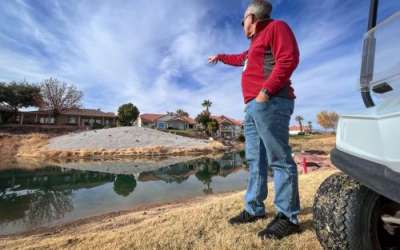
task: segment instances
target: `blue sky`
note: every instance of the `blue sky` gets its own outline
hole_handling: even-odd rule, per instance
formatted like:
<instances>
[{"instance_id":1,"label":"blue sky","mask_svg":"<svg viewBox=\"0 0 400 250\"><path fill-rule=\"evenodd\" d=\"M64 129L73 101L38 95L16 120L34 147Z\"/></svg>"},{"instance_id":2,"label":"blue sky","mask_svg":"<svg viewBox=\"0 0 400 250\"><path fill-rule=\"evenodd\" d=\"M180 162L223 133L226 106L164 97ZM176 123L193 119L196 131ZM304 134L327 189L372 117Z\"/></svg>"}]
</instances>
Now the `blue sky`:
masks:
<instances>
[{"instance_id":1,"label":"blue sky","mask_svg":"<svg viewBox=\"0 0 400 250\"><path fill-rule=\"evenodd\" d=\"M242 33L240 22L248 0L167 0L134 0L130 1L70 0L2 0L0 6L0 81L25 80L32 82L39 82L46 78L53 77L74 84L84 91L83 106L89 108L97 108L115 112L120 104L131 102L138 106L141 112L161 113L182 108L194 116L202 110L201 103L205 98L213 101L212 112L242 119L244 106L240 86L241 69L221 65L207 66L207 56L218 53L235 53L244 51L249 43ZM286 20L296 33L301 52L301 63L293 77L297 97L295 114L304 116L305 120L315 121L316 113L322 110L336 111L340 113L353 112L363 107L357 88L361 56L361 42L366 29L369 0L274 0L273 18ZM400 1L381 0L380 20L400 9Z\"/></svg>"}]
</instances>

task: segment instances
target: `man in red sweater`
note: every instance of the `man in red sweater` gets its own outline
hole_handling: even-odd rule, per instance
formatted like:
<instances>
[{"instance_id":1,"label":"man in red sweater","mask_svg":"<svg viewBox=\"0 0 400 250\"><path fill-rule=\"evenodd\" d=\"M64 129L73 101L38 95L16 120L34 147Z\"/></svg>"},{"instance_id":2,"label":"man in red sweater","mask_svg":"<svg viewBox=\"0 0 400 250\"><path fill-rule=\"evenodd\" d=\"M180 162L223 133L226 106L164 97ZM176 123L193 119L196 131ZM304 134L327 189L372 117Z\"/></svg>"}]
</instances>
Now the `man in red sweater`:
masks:
<instances>
[{"instance_id":1,"label":"man in red sweater","mask_svg":"<svg viewBox=\"0 0 400 250\"><path fill-rule=\"evenodd\" d=\"M274 176L275 194L274 202L278 214L267 227L258 234L262 239L270 238L281 239L293 233L299 232L299 223L297 218L300 208L297 167L292 157L292 153L289 143L289 122L293 113L295 97L290 78L299 63L299 49L293 32L285 22L271 19L272 4L266 0L253 0L246 11L242 23L246 37L251 40L249 49L241 54L233 55L221 54L209 57L209 63L215 64L219 62L230 65L243 67L242 80L242 88L245 105L245 134L246 142L245 146L247 162L249 166L249 174L248 185L245 197L245 208L241 213L229 220L230 224L239 224L252 222L266 217L264 202L267 196L267 169L272 168Z\"/></svg>"}]
</instances>

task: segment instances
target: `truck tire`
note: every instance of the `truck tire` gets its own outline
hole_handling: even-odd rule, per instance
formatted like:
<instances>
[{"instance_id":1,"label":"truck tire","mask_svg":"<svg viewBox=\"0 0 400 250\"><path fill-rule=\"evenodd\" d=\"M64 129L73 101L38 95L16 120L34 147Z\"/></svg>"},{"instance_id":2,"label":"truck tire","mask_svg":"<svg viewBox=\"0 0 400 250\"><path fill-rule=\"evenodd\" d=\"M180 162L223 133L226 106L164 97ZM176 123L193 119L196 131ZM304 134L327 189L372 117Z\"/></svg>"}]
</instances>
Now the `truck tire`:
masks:
<instances>
[{"instance_id":1,"label":"truck tire","mask_svg":"<svg viewBox=\"0 0 400 250\"><path fill-rule=\"evenodd\" d=\"M343 173L337 173L327 178L321 185L315 197L313 208L314 224L317 236L321 244L324 249L346 249L357 250L380 249L377 233L379 215L375 212L380 196L374 192Z\"/></svg>"}]
</instances>

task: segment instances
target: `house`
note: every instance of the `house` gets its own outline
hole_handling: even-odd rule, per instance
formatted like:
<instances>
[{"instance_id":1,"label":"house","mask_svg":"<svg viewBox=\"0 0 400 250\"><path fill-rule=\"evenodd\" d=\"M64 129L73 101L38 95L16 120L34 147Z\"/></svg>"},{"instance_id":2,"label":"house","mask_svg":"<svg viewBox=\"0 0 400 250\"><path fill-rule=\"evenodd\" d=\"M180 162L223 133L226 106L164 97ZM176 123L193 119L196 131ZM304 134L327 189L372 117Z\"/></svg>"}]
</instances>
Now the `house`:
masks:
<instances>
[{"instance_id":1,"label":"house","mask_svg":"<svg viewBox=\"0 0 400 250\"><path fill-rule=\"evenodd\" d=\"M192 118L184 116L180 116L173 114L168 114L161 117L157 120L157 125L155 126L159 129L173 129L180 130L193 129L195 122Z\"/></svg>"},{"instance_id":2,"label":"house","mask_svg":"<svg viewBox=\"0 0 400 250\"><path fill-rule=\"evenodd\" d=\"M294 125L289 127L289 134L292 135L299 135L303 133L308 134L312 131L311 130L309 126L307 125L303 125L302 128L302 130L299 125Z\"/></svg>"},{"instance_id":3,"label":"house","mask_svg":"<svg viewBox=\"0 0 400 250\"><path fill-rule=\"evenodd\" d=\"M43 110L23 112L19 112L15 119L15 122L21 125L27 124L40 125L59 125L75 127L80 128L86 128L90 127L92 128L97 126L102 127L116 127L117 116L111 112L104 112L99 109L70 109L61 112L55 120L53 113L49 110Z\"/></svg>"},{"instance_id":4,"label":"house","mask_svg":"<svg viewBox=\"0 0 400 250\"><path fill-rule=\"evenodd\" d=\"M142 114L140 115L135 123L138 127L155 128L156 128L158 119L165 115L161 114L152 114L148 113L150 114Z\"/></svg>"},{"instance_id":5,"label":"house","mask_svg":"<svg viewBox=\"0 0 400 250\"><path fill-rule=\"evenodd\" d=\"M211 118L216 120L219 124L219 128L217 132L217 136L224 138L236 138L243 134L243 124L241 121L222 115L220 116L212 115Z\"/></svg>"},{"instance_id":6,"label":"house","mask_svg":"<svg viewBox=\"0 0 400 250\"><path fill-rule=\"evenodd\" d=\"M144 114L140 115L137 122L137 126L142 127L161 129L173 129L180 130L193 129L195 124L195 122L192 118L184 116L179 116L175 114L171 113L167 114Z\"/></svg>"}]
</instances>

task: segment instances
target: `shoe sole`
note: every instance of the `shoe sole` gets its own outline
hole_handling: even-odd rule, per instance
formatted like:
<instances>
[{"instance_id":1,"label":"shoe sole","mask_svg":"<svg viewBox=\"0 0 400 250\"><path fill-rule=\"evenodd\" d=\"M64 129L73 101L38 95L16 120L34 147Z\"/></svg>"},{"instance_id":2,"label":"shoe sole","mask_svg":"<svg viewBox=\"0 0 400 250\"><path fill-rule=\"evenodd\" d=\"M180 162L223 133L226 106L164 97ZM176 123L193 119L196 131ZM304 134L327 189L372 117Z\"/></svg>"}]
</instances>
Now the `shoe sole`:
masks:
<instances>
[{"instance_id":1,"label":"shoe sole","mask_svg":"<svg viewBox=\"0 0 400 250\"><path fill-rule=\"evenodd\" d=\"M280 240L290 236L293 235L302 233L303 232L299 229L298 231L295 231L283 237L279 238L274 236L262 235L256 235L262 240Z\"/></svg>"},{"instance_id":2,"label":"shoe sole","mask_svg":"<svg viewBox=\"0 0 400 250\"><path fill-rule=\"evenodd\" d=\"M228 220L229 224L234 225L247 224L255 222L259 220L263 220L267 218L267 216L262 216L264 217L258 217L250 221L242 222L233 222L229 221Z\"/></svg>"}]
</instances>

